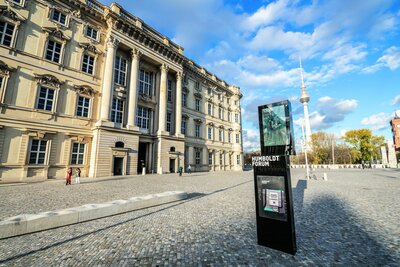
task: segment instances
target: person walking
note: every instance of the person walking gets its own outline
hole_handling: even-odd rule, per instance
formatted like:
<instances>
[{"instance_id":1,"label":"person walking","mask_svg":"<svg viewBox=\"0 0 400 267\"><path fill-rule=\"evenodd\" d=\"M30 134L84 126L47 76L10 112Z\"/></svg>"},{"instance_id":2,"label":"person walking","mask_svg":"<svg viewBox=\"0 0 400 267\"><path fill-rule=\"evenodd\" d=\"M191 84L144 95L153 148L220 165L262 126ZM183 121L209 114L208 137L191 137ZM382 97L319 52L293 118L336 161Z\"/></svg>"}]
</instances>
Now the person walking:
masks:
<instances>
[{"instance_id":1,"label":"person walking","mask_svg":"<svg viewBox=\"0 0 400 267\"><path fill-rule=\"evenodd\" d=\"M71 185L72 168L69 167L67 170L66 181L66 185Z\"/></svg>"},{"instance_id":2,"label":"person walking","mask_svg":"<svg viewBox=\"0 0 400 267\"><path fill-rule=\"evenodd\" d=\"M79 167L76 169L76 173L75 182L76 184L80 184L80 179L81 171Z\"/></svg>"},{"instance_id":3,"label":"person walking","mask_svg":"<svg viewBox=\"0 0 400 267\"><path fill-rule=\"evenodd\" d=\"M189 163L188 170L188 174L191 174L192 170L191 172L191 165Z\"/></svg>"}]
</instances>

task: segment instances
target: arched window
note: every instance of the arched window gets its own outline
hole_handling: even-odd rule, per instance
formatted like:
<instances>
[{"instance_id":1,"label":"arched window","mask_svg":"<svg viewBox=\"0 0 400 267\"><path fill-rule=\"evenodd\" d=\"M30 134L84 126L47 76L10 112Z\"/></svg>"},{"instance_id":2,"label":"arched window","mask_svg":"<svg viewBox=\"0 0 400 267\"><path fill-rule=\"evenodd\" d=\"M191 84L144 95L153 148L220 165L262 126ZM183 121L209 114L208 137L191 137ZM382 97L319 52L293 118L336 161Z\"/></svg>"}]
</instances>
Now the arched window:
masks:
<instances>
[{"instance_id":1,"label":"arched window","mask_svg":"<svg viewBox=\"0 0 400 267\"><path fill-rule=\"evenodd\" d=\"M175 147L170 147L170 152L175 152Z\"/></svg>"},{"instance_id":2,"label":"arched window","mask_svg":"<svg viewBox=\"0 0 400 267\"><path fill-rule=\"evenodd\" d=\"M115 147L118 148L124 148L124 142L119 141L115 143Z\"/></svg>"}]
</instances>

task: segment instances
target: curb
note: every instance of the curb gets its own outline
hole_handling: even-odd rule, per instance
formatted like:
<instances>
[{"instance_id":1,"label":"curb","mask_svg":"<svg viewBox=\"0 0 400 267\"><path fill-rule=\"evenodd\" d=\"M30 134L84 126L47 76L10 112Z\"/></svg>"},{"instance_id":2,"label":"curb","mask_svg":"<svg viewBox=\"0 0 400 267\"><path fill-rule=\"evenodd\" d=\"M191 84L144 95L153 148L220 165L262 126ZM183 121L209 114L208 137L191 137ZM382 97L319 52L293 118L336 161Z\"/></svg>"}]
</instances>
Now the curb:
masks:
<instances>
[{"instance_id":1,"label":"curb","mask_svg":"<svg viewBox=\"0 0 400 267\"><path fill-rule=\"evenodd\" d=\"M188 195L186 192L178 191L170 191L166 192L138 197L134 197L124 200L117 200L99 204L87 204L82 206L56 211L50 211L37 214L24 214L8 218L0 222L0 239L2 239L50 229L79 223L115 215L132 211L151 207L181 200L187 199Z\"/></svg>"}]
</instances>

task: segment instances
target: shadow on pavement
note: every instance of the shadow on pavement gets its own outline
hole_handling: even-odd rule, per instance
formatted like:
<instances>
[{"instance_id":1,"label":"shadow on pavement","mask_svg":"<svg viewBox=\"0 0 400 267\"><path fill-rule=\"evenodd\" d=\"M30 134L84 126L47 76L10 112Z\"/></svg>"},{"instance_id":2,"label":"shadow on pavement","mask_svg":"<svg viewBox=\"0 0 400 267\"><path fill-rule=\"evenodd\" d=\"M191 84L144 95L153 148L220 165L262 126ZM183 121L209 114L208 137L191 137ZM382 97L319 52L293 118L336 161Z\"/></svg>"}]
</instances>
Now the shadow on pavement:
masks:
<instances>
[{"instance_id":1,"label":"shadow on pavement","mask_svg":"<svg viewBox=\"0 0 400 267\"><path fill-rule=\"evenodd\" d=\"M190 202L208 196L228 190L235 188L253 181L251 180L244 182L228 187L210 192L211 193L205 193L193 192L188 194L188 200L178 201L177 200L176 204L170 205L172 203L163 204L159 206L171 205L152 212L126 220L86 233L54 243L50 245L37 249L6 258L7 259L0 260L0 264L4 264L17 259L21 258L56 247L72 241L74 241L105 230L130 222L134 221L141 218L145 217L167 210ZM50 231L56 229L55 228L44 231ZM38 233L38 232L26 234L27 235ZM15 237L11 237L2 240L10 239ZM67 226L58 227L58 228L69 227ZM97 219L98 220L105 219L103 218ZM122 214L112 215L117 216ZM134 212L133 210L129 212Z\"/></svg>"}]
</instances>

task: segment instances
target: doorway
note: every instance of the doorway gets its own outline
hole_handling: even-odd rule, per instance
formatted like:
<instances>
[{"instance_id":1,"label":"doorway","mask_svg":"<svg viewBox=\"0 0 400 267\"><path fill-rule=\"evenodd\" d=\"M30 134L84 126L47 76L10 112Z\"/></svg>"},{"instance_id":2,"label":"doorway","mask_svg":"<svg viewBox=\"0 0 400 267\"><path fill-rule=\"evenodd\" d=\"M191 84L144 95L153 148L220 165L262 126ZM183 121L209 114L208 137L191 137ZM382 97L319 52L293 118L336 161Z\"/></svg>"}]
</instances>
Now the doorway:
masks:
<instances>
[{"instance_id":1,"label":"doorway","mask_svg":"<svg viewBox=\"0 0 400 267\"><path fill-rule=\"evenodd\" d=\"M170 168L170 173L175 173L175 159L170 158L170 162L169 167L170 165L169 170Z\"/></svg>"},{"instance_id":2,"label":"doorway","mask_svg":"<svg viewBox=\"0 0 400 267\"><path fill-rule=\"evenodd\" d=\"M123 171L123 159L125 158L119 157L114 157L114 161L113 172L114 176L120 175L124 174L122 173Z\"/></svg>"},{"instance_id":3,"label":"doorway","mask_svg":"<svg viewBox=\"0 0 400 267\"><path fill-rule=\"evenodd\" d=\"M142 173L142 168L145 167L146 167L146 163L147 149L147 144L149 143L145 143L139 142L138 160L137 167L137 173Z\"/></svg>"}]
</instances>

